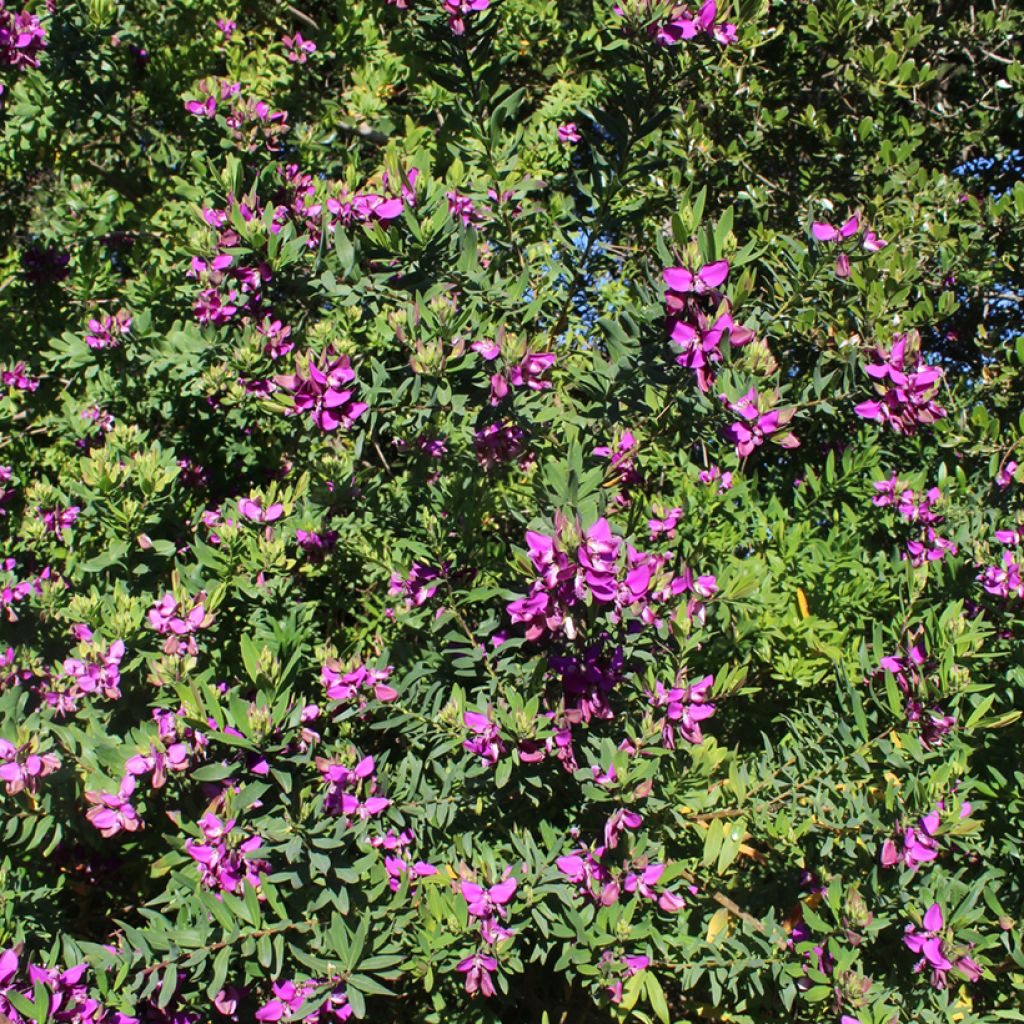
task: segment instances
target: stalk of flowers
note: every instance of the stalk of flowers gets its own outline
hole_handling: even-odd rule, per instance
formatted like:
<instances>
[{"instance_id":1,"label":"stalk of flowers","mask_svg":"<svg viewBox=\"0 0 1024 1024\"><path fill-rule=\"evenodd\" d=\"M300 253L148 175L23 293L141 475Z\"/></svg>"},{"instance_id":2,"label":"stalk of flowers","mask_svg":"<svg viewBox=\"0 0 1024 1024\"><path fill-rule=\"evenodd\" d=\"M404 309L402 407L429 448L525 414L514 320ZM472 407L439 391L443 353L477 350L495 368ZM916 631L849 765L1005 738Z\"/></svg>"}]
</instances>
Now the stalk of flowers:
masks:
<instances>
[{"instance_id":1,"label":"stalk of flowers","mask_svg":"<svg viewBox=\"0 0 1024 1024\"><path fill-rule=\"evenodd\" d=\"M328 231L333 233L339 225L347 228L359 223L380 223L386 225L400 217L406 207L415 207L415 184L419 175L418 168L411 168L405 175L405 181L400 183L396 194L389 194L389 180L386 172L382 178L381 191L366 189L352 193L343 185L337 195L328 196L325 204L329 214Z\"/></svg>"},{"instance_id":2,"label":"stalk of flowers","mask_svg":"<svg viewBox=\"0 0 1024 1024\"><path fill-rule=\"evenodd\" d=\"M375 795L379 783L375 775L375 762L373 756L367 756L358 761L353 769L349 769L339 762L320 757L316 757L316 765L326 786L324 808L328 814L345 816L349 820L354 817L364 820L381 815L391 803L389 799Z\"/></svg>"},{"instance_id":3,"label":"stalk of flowers","mask_svg":"<svg viewBox=\"0 0 1024 1024\"><path fill-rule=\"evenodd\" d=\"M854 214L838 227L825 222L813 222L811 228L812 235L817 242L843 246L848 239L855 239L860 232L862 225L860 215ZM861 245L866 252L877 252L889 244L873 231L867 230L863 237ZM836 258L836 276L842 278L849 277L851 271L848 252L842 247Z\"/></svg>"},{"instance_id":4,"label":"stalk of flowers","mask_svg":"<svg viewBox=\"0 0 1024 1024\"><path fill-rule=\"evenodd\" d=\"M120 339L131 333L132 317L127 311L121 310L113 316L105 313L98 318L90 318L88 322L88 330L85 336L86 343L90 348L97 349L115 348L120 346Z\"/></svg>"},{"instance_id":5,"label":"stalk of flowers","mask_svg":"<svg viewBox=\"0 0 1024 1024\"><path fill-rule=\"evenodd\" d=\"M265 320L264 290L272 278L271 267L261 259L252 265L236 264L237 257L230 251L243 244L242 236L230 224L238 217L246 224L264 225L264 211L258 200L240 201L230 194L225 208L207 208L203 210L203 220L218 232L214 254L208 258L193 256L186 276L197 281L202 288L194 302L194 312L198 322L222 325L237 319ZM274 207L270 230L275 233L279 232L287 216L286 207Z\"/></svg>"},{"instance_id":6,"label":"stalk of flowers","mask_svg":"<svg viewBox=\"0 0 1024 1024\"><path fill-rule=\"evenodd\" d=\"M347 431L363 416L369 407L366 403L354 401L356 375L347 356L334 358L332 350L327 350L322 368L311 354L296 358L296 373L291 375L278 375L273 379L280 388L291 395L293 406L286 415L308 414L316 426L329 433L340 428Z\"/></svg>"},{"instance_id":7,"label":"stalk of flowers","mask_svg":"<svg viewBox=\"0 0 1024 1024\"><path fill-rule=\"evenodd\" d=\"M926 705L924 698L928 688L928 679L935 666L934 660L929 659L922 643L914 642L907 647L905 654L896 653L880 659L879 666L872 678L877 679L886 671L892 673L897 686L907 698L906 705L906 715L908 723L916 723L922 744L929 749L941 745L944 736L950 732L955 725L955 717L944 713L942 708L934 703Z\"/></svg>"},{"instance_id":8,"label":"stalk of flowers","mask_svg":"<svg viewBox=\"0 0 1024 1024\"><path fill-rule=\"evenodd\" d=\"M934 401L944 376L941 368L924 365L920 351L920 338L916 331L895 336L891 349L875 348L872 353L880 362L867 364L863 369L876 381L877 399L860 403L854 409L857 415L865 419L888 424L895 432L909 436L915 434L919 425L929 425L946 416L946 411Z\"/></svg>"},{"instance_id":9,"label":"stalk of flowers","mask_svg":"<svg viewBox=\"0 0 1024 1024\"><path fill-rule=\"evenodd\" d=\"M503 879L488 888L467 880L461 880L460 891L467 905L468 914L479 922L481 938L486 944L491 945L512 935L512 932L500 923L508 918L508 911L506 905L510 902L518 887L517 879L511 875L511 869L506 869Z\"/></svg>"},{"instance_id":10,"label":"stalk of flowers","mask_svg":"<svg viewBox=\"0 0 1024 1024\"><path fill-rule=\"evenodd\" d=\"M666 287L666 325L671 346L676 353L676 363L694 371L698 387L706 393L715 379L714 367L723 360L721 345L726 337L735 348L753 341L753 332L735 323L730 312L730 303L720 289L729 274L729 261L721 260L702 266L695 272L683 267L666 268L662 273Z\"/></svg>"},{"instance_id":11,"label":"stalk of flowers","mask_svg":"<svg viewBox=\"0 0 1024 1024\"><path fill-rule=\"evenodd\" d=\"M914 967L916 973L928 969L931 986L940 990L950 985L950 975L953 971L962 979L968 982L976 981L981 977L982 969L969 955L972 945L957 942L952 929L946 927L941 907L938 903L933 903L926 912L920 925L913 921L907 925L903 939L905 945L913 952L921 955Z\"/></svg>"},{"instance_id":12,"label":"stalk of flowers","mask_svg":"<svg viewBox=\"0 0 1024 1024\"><path fill-rule=\"evenodd\" d=\"M206 813L198 824L203 841L188 840L185 844L184 849L198 866L201 883L217 893L225 892L236 893L246 881L259 893L260 875L270 872L269 862L250 856L263 845L259 835L246 837L239 831L235 831L236 819L222 820L212 813Z\"/></svg>"},{"instance_id":13,"label":"stalk of flowers","mask_svg":"<svg viewBox=\"0 0 1024 1024\"><path fill-rule=\"evenodd\" d=\"M741 458L747 457L767 440L788 449L799 447L799 440L787 428L796 411L794 407L775 409L771 398L752 389L736 401L730 401L724 393L719 395L720 400L733 412L741 418L724 429L723 436L735 445L737 455Z\"/></svg>"},{"instance_id":14,"label":"stalk of flowers","mask_svg":"<svg viewBox=\"0 0 1024 1024\"><path fill-rule=\"evenodd\" d=\"M222 78L203 80L198 87L200 98L184 101L185 110L197 118L205 120L214 118L218 113L223 116L234 140L239 146L252 153L262 144L272 153L278 146L278 138L289 130L287 111L273 111L267 102L251 96L242 96L243 87L240 82Z\"/></svg>"},{"instance_id":15,"label":"stalk of flowers","mask_svg":"<svg viewBox=\"0 0 1024 1024\"><path fill-rule=\"evenodd\" d=\"M905 522L926 524L919 537L908 541L903 559L909 558L913 566L919 566L928 561L936 561L958 553L957 545L952 541L939 535L934 527L945 522L945 517L934 510L943 498L939 487L933 487L919 496L912 488L902 486L895 472L888 480L878 481L872 485L876 493L871 502L878 507L895 506Z\"/></svg>"},{"instance_id":16,"label":"stalk of flowers","mask_svg":"<svg viewBox=\"0 0 1024 1024\"><path fill-rule=\"evenodd\" d=\"M38 780L56 771L61 766L60 758L54 753L38 754L38 738L33 738L18 746L5 739L0 738L0 782L4 782L6 794L13 795L24 791L34 795L38 789Z\"/></svg>"}]
</instances>

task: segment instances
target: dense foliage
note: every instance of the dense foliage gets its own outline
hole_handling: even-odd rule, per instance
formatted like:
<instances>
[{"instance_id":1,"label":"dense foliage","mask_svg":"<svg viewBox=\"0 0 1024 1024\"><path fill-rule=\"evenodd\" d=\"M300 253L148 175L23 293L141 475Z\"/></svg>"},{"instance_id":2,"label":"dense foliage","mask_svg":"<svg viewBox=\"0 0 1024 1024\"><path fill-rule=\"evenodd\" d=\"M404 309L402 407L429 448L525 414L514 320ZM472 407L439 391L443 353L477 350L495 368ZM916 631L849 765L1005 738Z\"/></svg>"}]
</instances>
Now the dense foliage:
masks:
<instances>
[{"instance_id":1,"label":"dense foliage","mask_svg":"<svg viewBox=\"0 0 1024 1024\"><path fill-rule=\"evenodd\" d=\"M1024 774L1020 767L1024 702L1024 184L1021 179L1024 9L996 0L738 0L695 8L664 0L314 0L305 2L0 0L0 608L0 1022L384 1021L987 1022L1024 1019Z\"/></svg>"}]
</instances>

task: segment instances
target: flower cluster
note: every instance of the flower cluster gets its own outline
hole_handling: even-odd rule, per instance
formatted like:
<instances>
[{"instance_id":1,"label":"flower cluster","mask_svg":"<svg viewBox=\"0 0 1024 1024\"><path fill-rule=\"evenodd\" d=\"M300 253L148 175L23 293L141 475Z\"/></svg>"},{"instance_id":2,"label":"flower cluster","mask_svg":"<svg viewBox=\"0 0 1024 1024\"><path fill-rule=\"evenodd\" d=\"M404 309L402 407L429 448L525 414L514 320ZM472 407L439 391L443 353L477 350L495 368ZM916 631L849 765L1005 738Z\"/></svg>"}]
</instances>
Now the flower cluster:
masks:
<instances>
[{"instance_id":1,"label":"flower cluster","mask_svg":"<svg viewBox=\"0 0 1024 1024\"><path fill-rule=\"evenodd\" d=\"M909 436L915 433L919 425L929 425L946 416L946 411L934 401L944 375L940 368L924 365L919 348L919 336L913 333L897 335L890 350L878 348L873 351L879 362L866 365L865 370L877 383L878 399L860 403L854 407L856 414L865 419L888 424L895 432Z\"/></svg>"},{"instance_id":2,"label":"flower cluster","mask_svg":"<svg viewBox=\"0 0 1024 1024\"><path fill-rule=\"evenodd\" d=\"M694 683L667 688L661 682L657 682L654 691L648 693L649 702L654 709L665 709L665 717L662 724L662 738L667 749L676 749L676 733L689 743L697 744L703 741L700 723L714 715L716 706L708 701L714 684L714 677L709 675ZM681 677L676 683L684 682Z\"/></svg>"},{"instance_id":3,"label":"flower cluster","mask_svg":"<svg viewBox=\"0 0 1024 1024\"><path fill-rule=\"evenodd\" d=\"M330 1020L345 1021L352 1016L353 1011L348 999L344 983L338 978L331 978L323 982L311 979L297 981L289 980L274 982L272 986L273 997L256 1010L254 1016L256 1020L268 1024L275 1022L301 1022L305 1024L327 1024ZM312 997L322 994L326 988L328 992L327 999L313 1012L299 1017L298 1012Z\"/></svg>"},{"instance_id":4,"label":"flower cluster","mask_svg":"<svg viewBox=\"0 0 1024 1024\"><path fill-rule=\"evenodd\" d=\"M669 342L676 353L676 361L679 365L693 370L699 388L706 393L714 382L716 364L723 360L722 343L726 338L732 346L742 346L753 340L753 332L735 323L730 312L730 302L720 290L729 273L729 261L722 260L702 266L695 272L683 267L668 268L662 272L667 291L665 297Z\"/></svg>"},{"instance_id":5,"label":"flower cluster","mask_svg":"<svg viewBox=\"0 0 1024 1024\"><path fill-rule=\"evenodd\" d=\"M324 806L327 814L342 815L347 818L356 817L363 820L380 815L392 803L389 799L375 794L379 785L375 773L375 762L373 756L367 756L358 761L354 769L348 769L343 764L318 757L315 762L326 786Z\"/></svg>"},{"instance_id":6,"label":"flower cluster","mask_svg":"<svg viewBox=\"0 0 1024 1024\"><path fill-rule=\"evenodd\" d=\"M873 487L876 492L871 502L878 507L894 506L906 523L921 523L923 528L919 538L908 541L906 555L914 566L919 566L928 561L936 561L958 553L958 546L952 541L939 535L935 528L945 521L944 516L935 511L935 507L942 501L942 493L938 487L932 487L919 496L912 488L902 485L895 473L888 479L874 482Z\"/></svg>"},{"instance_id":7,"label":"flower cluster","mask_svg":"<svg viewBox=\"0 0 1024 1024\"><path fill-rule=\"evenodd\" d=\"M907 925L903 940L908 949L922 956L915 966L915 971L929 970L931 983L934 988L942 989L948 986L950 973L956 971L959 976L969 982L977 981L981 975L981 969L975 961L969 957L970 947L957 942L950 930L946 928L941 907L938 903L933 903L925 914L920 928L912 923Z\"/></svg>"},{"instance_id":8,"label":"flower cluster","mask_svg":"<svg viewBox=\"0 0 1024 1024\"><path fill-rule=\"evenodd\" d=\"M168 638L164 646L164 652L169 655L196 654L198 649L195 640L195 634L213 624L213 616L205 607L206 593L201 593L191 600L191 606L187 608L171 593L165 593L148 612L148 620L151 627L159 634Z\"/></svg>"},{"instance_id":9,"label":"flower cluster","mask_svg":"<svg viewBox=\"0 0 1024 1024\"><path fill-rule=\"evenodd\" d=\"M658 606L688 593L693 595L686 604L687 619L703 621L704 602L718 589L713 576L694 578L688 567L678 575L667 569L668 557L638 551L613 534L608 520L601 518L588 528L572 526L556 515L556 533L549 535L527 530L526 535L530 561L538 575L527 597L509 603L507 610L513 623L524 623L526 639L536 640L548 634L563 634L572 641L578 632L572 609L578 604L610 606L613 621L619 621L627 610L645 624L656 624L659 620Z\"/></svg>"},{"instance_id":10,"label":"flower cluster","mask_svg":"<svg viewBox=\"0 0 1024 1024\"><path fill-rule=\"evenodd\" d=\"M1024 532L1016 528L1012 530L995 531L995 539L1007 548L1003 553L999 564L982 568L977 578L987 593L1005 600L1013 598L1024 600L1024 559L1019 548L1024 541Z\"/></svg>"},{"instance_id":11,"label":"flower cluster","mask_svg":"<svg viewBox=\"0 0 1024 1024\"><path fill-rule=\"evenodd\" d=\"M206 813L198 824L204 840L200 842L191 840L185 843L185 850L198 866L201 880L205 886L216 891L236 893L246 881L255 889L259 888L261 874L269 872L269 863L250 856L262 846L262 839L257 834L244 839L240 833L234 833L236 822L234 818L223 821L211 813Z\"/></svg>"},{"instance_id":12,"label":"flower cluster","mask_svg":"<svg viewBox=\"0 0 1024 1024\"><path fill-rule=\"evenodd\" d=\"M368 404L354 400L356 375L347 356L336 358L329 352L322 368L312 356L296 359L296 374L275 376L275 383L292 397L293 405L290 414L308 414L316 426L327 433L339 429L348 430L367 412Z\"/></svg>"},{"instance_id":13,"label":"flower cluster","mask_svg":"<svg viewBox=\"0 0 1024 1024\"><path fill-rule=\"evenodd\" d=\"M327 660L321 670L321 678L325 688L326 695L329 700L346 701L357 699L360 709L365 708L370 695L378 701L389 702L397 699L399 693L385 682L394 672L392 665L381 669L370 668L360 662L348 670L340 662L333 658Z\"/></svg>"},{"instance_id":14,"label":"flower cluster","mask_svg":"<svg viewBox=\"0 0 1024 1024\"><path fill-rule=\"evenodd\" d=\"M36 792L39 779L48 775L57 770L61 763L57 754L49 753L41 755L35 752L33 741L17 746L7 740L0 738L0 781L5 784L6 793L10 796L26 790L30 794Z\"/></svg>"},{"instance_id":15,"label":"flower cluster","mask_svg":"<svg viewBox=\"0 0 1024 1024\"><path fill-rule=\"evenodd\" d=\"M126 310L121 310L113 316L104 314L98 318L90 318L88 322L88 331L85 336L86 344L90 347L96 349L117 348L120 344L120 338L126 336L130 331L132 323L132 318Z\"/></svg>"},{"instance_id":16,"label":"flower cluster","mask_svg":"<svg viewBox=\"0 0 1024 1024\"><path fill-rule=\"evenodd\" d=\"M490 6L490 0L442 0L442 5L448 16L449 27L453 34L459 36L463 35L466 31L467 17L472 14L484 11Z\"/></svg>"},{"instance_id":17,"label":"flower cluster","mask_svg":"<svg viewBox=\"0 0 1024 1024\"><path fill-rule=\"evenodd\" d=\"M664 13L665 4L658 5L652 0L625 0L614 8L614 13L631 20L636 19L647 25L647 32L661 45L668 46L694 39L702 35L724 46L735 41L737 36L737 25L718 21L718 6L716 0L706 0L697 12L682 4L670 4ZM656 19L652 24L651 17L656 15Z\"/></svg>"},{"instance_id":18,"label":"flower cluster","mask_svg":"<svg viewBox=\"0 0 1024 1024\"><path fill-rule=\"evenodd\" d=\"M769 397L759 394L752 388L737 401L730 401L726 395L719 395L720 400L734 413L741 417L724 429L723 436L735 445L737 455L742 458L748 456L768 439L786 449L799 447L799 440L787 428L796 410L792 408L774 409Z\"/></svg>"},{"instance_id":19,"label":"flower cluster","mask_svg":"<svg viewBox=\"0 0 1024 1024\"><path fill-rule=\"evenodd\" d=\"M836 243L841 245L848 239L855 238L861 230L861 218L854 214L838 227L825 222L813 222L811 230L814 239L820 243ZM877 252L889 244L873 231L867 229L862 240L862 248L868 252ZM840 251L836 258L836 275L841 278L849 277L851 270L849 257L846 251Z\"/></svg>"},{"instance_id":20,"label":"flower cluster","mask_svg":"<svg viewBox=\"0 0 1024 1024\"><path fill-rule=\"evenodd\" d=\"M6 7L5 0L0 0L0 67L21 68L35 68L39 66L39 54L46 47L47 37L38 17L26 10L15 13ZM4 87L0 84L0 95Z\"/></svg>"},{"instance_id":21,"label":"flower cluster","mask_svg":"<svg viewBox=\"0 0 1024 1024\"><path fill-rule=\"evenodd\" d=\"M44 1020L66 1024L139 1024L137 1019L116 1011L109 1010L89 995L84 977L89 965L82 963L63 969L26 963L22 979L17 980L22 968L20 955L16 949L1 949L0 954L0 1018L12 1024L29 1024L34 1021ZM46 1000L46 1012L37 1002L41 996Z\"/></svg>"}]
</instances>

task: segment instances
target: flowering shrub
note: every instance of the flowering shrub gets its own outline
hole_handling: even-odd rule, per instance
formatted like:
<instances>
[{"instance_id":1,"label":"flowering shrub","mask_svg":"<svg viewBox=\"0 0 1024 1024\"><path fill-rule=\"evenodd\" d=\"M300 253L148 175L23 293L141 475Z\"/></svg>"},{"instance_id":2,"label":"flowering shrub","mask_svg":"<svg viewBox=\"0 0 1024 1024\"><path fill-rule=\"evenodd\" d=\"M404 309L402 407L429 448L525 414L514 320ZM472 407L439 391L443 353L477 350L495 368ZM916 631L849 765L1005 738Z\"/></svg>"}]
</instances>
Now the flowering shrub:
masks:
<instances>
[{"instance_id":1,"label":"flowering shrub","mask_svg":"<svg viewBox=\"0 0 1024 1024\"><path fill-rule=\"evenodd\" d=\"M0 537L0 1021L149 1024L219 1021L572 1022L986 1022L1019 1020L1024 1012L1024 777L1019 766L1024 705L1024 195L1018 133L1024 98L1020 5L648 0L312 0L297 4L0 0Z\"/></svg>"}]
</instances>

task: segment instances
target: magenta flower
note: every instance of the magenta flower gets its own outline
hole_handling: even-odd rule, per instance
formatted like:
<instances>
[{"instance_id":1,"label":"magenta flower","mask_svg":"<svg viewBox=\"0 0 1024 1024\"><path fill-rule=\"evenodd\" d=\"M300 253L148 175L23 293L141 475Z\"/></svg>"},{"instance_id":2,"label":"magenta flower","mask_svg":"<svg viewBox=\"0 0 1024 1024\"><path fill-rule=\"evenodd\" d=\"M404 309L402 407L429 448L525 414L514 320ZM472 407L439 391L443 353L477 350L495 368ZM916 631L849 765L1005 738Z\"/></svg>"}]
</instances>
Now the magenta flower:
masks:
<instances>
[{"instance_id":1,"label":"magenta flower","mask_svg":"<svg viewBox=\"0 0 1024 1024\"><path fill-rule=\"evenodd\" d=\"M189 841L185 843L185 850L197 864L202 884L211 889L235 893L246 880L254 889L259 887L261 874L269 872L271 866L265 861L256 859L249 856L261 847L262 839L258 835L243 839L234 831L235 819L223 821L208 812L199 823L205 842Z\"/></svg>"},{"instance_id":2,"label":"magenta flower","mask_svg":"<svg viewBox=\"0 0 1024 1024\"><path fill-rule=\"evenodd\" d=\"M967 982L978 981L982 969L967 954L969 948L955 943L949 930L945 928L944 919L940 905L934 902L925 914L923 921L923 931L913 924L907 924L903 942L913 953L922 954L914 969L918 972L928 967L932 986L938 990L947 987L949 973L955 969Z\"/></svg>"},{"instance_id":3,"label":"magenta flower","mask_svg":"<svg viewBox=\"0 0 1024 1024\"><path fill-rule=\"evenodd\" d=\"M107 839L122 831L133 832L143 828L143 823L129 800L135 789L135 777L127 773L122 779L116 794L85 791L84 796L87 802L93 805L86 813L86 817L100 832Z\"/></svg>"},{"instance_id":4,"label":"magenta flower","mask_svg":"<svg viewBox=\"0 0 1024 1024\"><path fill-rule=\"evenodd\" d=\"M122 310L112 317L105 314L97 319L93 318L88 321L88 332L84 338L88 346L95 349L115 348L120 345L119 335L123 337L130 332L132 318L126 311Z\"/></svg>"},{"instance_id":5,"label":"magenta flower","mask_svg":"<svg viewBox=\"0 0 1024 1024\"><path fill-rule=\"evenodd\" d=\"M347 431L367 412L368 404L354 400L355 371L351 368L347 355L331 361L330 357L322 370L310 356L306 361L305 374L297 361L297 374L274 377L275 384L292 394L294 406L291 414L308 413L317 426L324 431L331 432L339 428Z\"/></svg>"},{"instance_id":6,"label":"magenta flower","mask_svg":"<svg viewBox=\"0 0 1024 1024\"><path fill-rule=\"evenodd\" d=\"M582 137L575 122L568 122L558 126L557 133L560 143L567 145L572 145L581 141Z\"/></svg>"},{"instance_id":7,"label":"magenta flower","mask_svg":"<svg viewBox=\"0 0 1024 1024\"><path fill-rule=\"evenodd\" d=\"M284 36L281 41L288 60L294 63L305 64L309 56L316 52L317 47L312 41L304 39L299 31L293 36Z\"/></svg>"},{"instance_id":8,"label":"magenta flower","mask_svg":"<svg viewBox=\"0 0 1024 1024\"><path fill-rule=\"evenodd\" d=\"M484 764L494 766L506 751L506 747L500 737L500 731L497 725L484 713L468 711L463 714L464 724L474 735L462 744L466 750L479 756Z\"/></svg>"},{"instance_id":9,"label":"magenta flower","mask_svg":"<svg viewBox=\"0 0 1024 1024\"><path fill-rule=\"evenodd\" d=\"M837 228L827 223L815 221L812 225L812 235L818 242L826 242L841 241L856 234L860 229L860 218L855 214Z\"/></svg>"},{"instance_id":10,"label":"magenta flower","mask_svg":"<svg viewBox=\"0 0 1024 1024\"><path fill-rule=\"evenodd\" d=\"M497 941L512 934L498 923L508 917L506 905L510 902L517 888L517 880L511 876L487 889L466 880L461 882L461 892L467 903L469 915L480 920L481 926L481 936L485 942L492 945Z\"/></svg>"},{"instance_id":11,"label":"magenta flower","mask_svg":"<svg viewBox=\"0 0 1024 1024\"><path fill-rule=\"evenodd\" d=\"M667 709L662 728L662 738L667 749L675 749L675 739L677 731L688 743L697 744L703 741L700 723L715 715L716 707L709 699L715 678L709 675L693 684L667 689L658 681L654 691L647 694L651 707Z\"/></svg>"},{"instance_id":12,"label":"magenta flower","mask_svg":"<svg viewBox=\"0 0 1024 1024\"><path fill-rule=\"evenodd\" d=\"M0 2L0 67L21 68L39 68L39 54L46 48L47 37L38 17L26 10L16 13L6 9L5 3Z\"/></svg>"},{"instance_id":13,"label":"magenta flower","mask_svg":"<svg viewBox=\"0 0 1024 1024\"><path fill-rule=\"evenodd\" d=\"M724 429L723 436L735 445L738 457L747 457L767 439L785 448L799 447L799 440L786 428L795 413L795 408L762 410L765 400L752 388L736 402L730 402L725 394L718 396L731 410L742 418Z\"/></svg>"},{"instance_id":14,"label":"magenta flower","mask_svg":"<svg viewBox=\"0 0 1024 1024\"><path fill-rule=\"evenodd\" d=\"M243 498L238 500L238 510L240 514L251 521L259 523L271 523L282 517L284 513L284 506L279 503L270 504L265 510L262 506L262 499L255 499Z\"/></svg>"},{"instance_id":15,"label":"magenta flower","mask_svg":"<svg viewBox=\"0 0 1024 1024\"><path fill-rule=\"evenodd\" d=\"M544 374L555 364L556 358L554 353L533 353L527 355L521 363L511 369L508 376L509 383L516 387L524 386L532 390L544 390L552 388L552 383L544 378Z\"/></svg>"},{"instance_id":16,"label":"magenta flower","mask_svg":"<svg viewBox=\"0 0 1024 1024\"><path fill-rule=\"evenodd\" d=\"M876 387L880 395L878 399L857 404L854 411L862 418L888 424L895 432L906 435L913 435L920 424L929 425L946 416L946 411L934 401L944 375L941 368L924 365L918 348L919 338L915 333L908 335L896 335L891 350L875 349L874 354L883 362L865 365L865 371L878 382Z\"/></svg>"},{"instance_id":17,"label":"magenta flower","mask_svg":"<svg viewBox=\"0 0 1024 1024\"><path fill-rule=\"evenodd\" d=\"M1018 462L1009 459L1005 464L999 468L995 478L996 485L1001 489L1007 489L1014 480L1014 476L1018 468Z\"/></svg>"},{"instance_id":18,"label":"magenta flower","mask_svg":"<svg viewBox=\"0 0 1024 1024\"><path fill-rule=\"evenodd\" d=\"M491 424L475 432L473 441L476 454L482 468L489 470L499 465L520 459L520 466L526 466L529 458L521 458L526 450L525 431L519 426L509 422Z\"/></svg>"},{"instance_id":19,"label":"magenta flower","mask_svg":"<svg viewBox=\"0 0 1024 1024\"><path fill-rule=\"evenodd\" d=\"M613 880L608 869L601 861L606 848L599 846L592 850L582 849L556 859L556 865L559 871L566 876L568 880L577 886L578 893L586 900L602 906L610 906L618 900L620 890L618 882Z\"/></svg>"},{"instance_id":20,"label":"magenta flower","mask_svg":"<svg viewBox=\"0 0 1024 1024\"><path fill-rule=\"evenodd\" d=\"M8 795L13 795L23 791L33 794L37 791L38 784L37 780L57 770L60 766L60 759L56 754L50 753L40 755L34 752L35 743L31 741L19 747L4 739L0 739L0 779L5 785L5 790Z\"/></svg>"},{"instance_id":21,"label":"magenta flower","mask_svg":"<svg viewBox=\"0 0 1024 1024\"><path fill-rule=\"evenodd\" d=\"M494 995L496 991L490 974L497 970L498 962L493 956L479 951L470 957L465 958L457 965L456 970L466 974L465 983L465 990L469 995L473 996L479 993L486 997Z\"/></svg>"},{"instance_id":22,"label":"magenta flower","mask_svg":"<svg viewBox=\"0 0 1024 1024\"><path fill-rule=\"evenodd\" d=\"M442 0L443 8L449 16L449 27L453 34L459 36L463 35L466 30L466 17L470 14L485 11L490 5L490 0Z\"/></svg>"},{"instance_id":23,"label":"magenta flower","mask_svg":"<svg viewBox=\"0 0 1024 1024\"><path fill-rule=\"evenodd\" d=\"M63 508L59 506L49 510L37 510L38 517L43 523L45 530L54 534L59 537L75 523L81 510L79 506L74 506Z\"/></svg>"},{"instance_id":24,"label":"magenta flower","mask_svg":"<svg viewBox=\"0 0 1024 1024\"><path fill-rule=\"evenodd\" d=\"M361 706L365 706L365 698L361 695L371 691L376 699L382 702L389 702L397 699L398 692L384 683L395 670L391 666L381 669L373 669L361 664L346 673L338 661L329 658L320 671L328 699L346 701L360 695Z\"/></svg>"},{"instance_id":25,"label":"magenta flower","mask_svg":"<svg viewBox=\"0 0 1024 1024\"><path fill-rule=\"evenodd\" d=\"M665 864L651 864L642 869L639 873L627 873L623 882L623 887L627 893L636 893L658 904L661 909L671 912L675 912L685 907L685 901L677 895L666 890L659 893L656 887L665 870Z\"/></svg>"}]
</instances>

